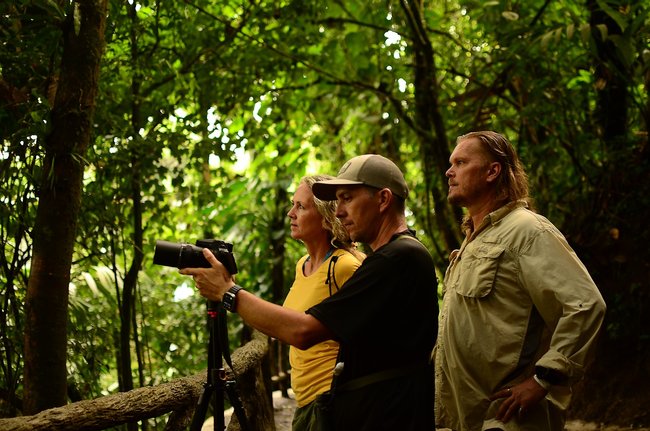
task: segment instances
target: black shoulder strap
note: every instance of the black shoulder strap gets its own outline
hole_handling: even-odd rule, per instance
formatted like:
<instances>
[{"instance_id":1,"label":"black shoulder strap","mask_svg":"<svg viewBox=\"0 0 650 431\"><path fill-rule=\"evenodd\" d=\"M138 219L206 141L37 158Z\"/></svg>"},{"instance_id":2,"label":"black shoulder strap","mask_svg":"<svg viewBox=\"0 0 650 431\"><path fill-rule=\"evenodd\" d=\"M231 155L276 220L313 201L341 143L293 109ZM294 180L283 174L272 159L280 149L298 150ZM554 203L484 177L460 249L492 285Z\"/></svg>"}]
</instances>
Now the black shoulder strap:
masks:
<instances>
[{"instance_id":1,"label":"black shoulder strap","mask_svg":"<svg viewBox=\"0 0 650 431\"><path fill-rule=\"evenodd\" d=\"M327 276L325 283L328 285L329 290L329 294L331 297L333 293L332 290L332 282L334 285L335 291L334 293L338 292L339 288L338 284L336 281L335 270L335 266L339 256L333 255L330 260L328 267Z\"/></svg>"}]
</instances>

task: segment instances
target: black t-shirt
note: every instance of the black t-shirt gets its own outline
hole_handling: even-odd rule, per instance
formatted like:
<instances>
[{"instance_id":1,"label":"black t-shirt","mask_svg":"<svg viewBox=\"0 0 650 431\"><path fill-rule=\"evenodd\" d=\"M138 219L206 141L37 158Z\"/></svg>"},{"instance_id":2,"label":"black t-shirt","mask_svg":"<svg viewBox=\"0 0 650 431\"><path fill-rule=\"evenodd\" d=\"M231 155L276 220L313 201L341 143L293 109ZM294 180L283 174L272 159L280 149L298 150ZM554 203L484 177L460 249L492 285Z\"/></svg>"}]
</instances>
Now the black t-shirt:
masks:
<instances>
[{"instance_id":1,"label":"black t-shirt","mask_svg":"<svg viewBox=\"0 0 650 431\"><path fill-rule=\"evenodd\" d=\"M408 367L413 367L414 371L427 366L437 335L438 304L436 275L433 261L428 251L419 241L401 236L410 236L408 231L392 236L391 241L368 256L339 292L306 311L315 317L331 330L341 345L344 370L338 382L339 386L359 377L385 370ZM347 429L387 429L391 426L400 425L396 429L418 429L433 422L433 378L423 383L421 374L414 379L410 377L374 384L354 393L337 394L335 399L346 399L344 409L348 411L344 416ZM410 415L426 418L415 422L414 428L404 427L403 418ZM397 404L393 412L404 409L396 418L392 418L386 405L387 400ZM355 425L353 415L367 415ZM337 410L342 407L340 402L336 402Z\"/></svg>"}]
</instances>

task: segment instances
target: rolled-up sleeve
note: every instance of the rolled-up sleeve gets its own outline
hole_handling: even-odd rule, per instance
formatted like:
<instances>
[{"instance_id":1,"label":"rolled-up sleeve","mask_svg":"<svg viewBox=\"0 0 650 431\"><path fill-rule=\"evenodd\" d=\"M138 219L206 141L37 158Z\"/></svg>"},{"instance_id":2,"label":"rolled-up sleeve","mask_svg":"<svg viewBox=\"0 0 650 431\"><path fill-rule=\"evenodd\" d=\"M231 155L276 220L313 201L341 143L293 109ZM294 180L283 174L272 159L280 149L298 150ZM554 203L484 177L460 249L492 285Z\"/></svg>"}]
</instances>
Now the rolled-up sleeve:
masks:
<instances>
[{"instance_id":1,"label":"rolled-up sleeve","mask_svg":"<svg viewBox=\"0 0 650 431\"><path fill-rule=\"evenodd\" d=\"M528 291L533 302L548 328L555 328L551 335L549 350L537 361L536 366L557 371L567 378L566 384L571 384L582 377L589 350L593 344L603 321L606 309L605 303L597 287L583 264L561 234L551 228L542 231L531 240L528 247L520 253L519 260L522 286Z\"/></svg>"}]
</instances>

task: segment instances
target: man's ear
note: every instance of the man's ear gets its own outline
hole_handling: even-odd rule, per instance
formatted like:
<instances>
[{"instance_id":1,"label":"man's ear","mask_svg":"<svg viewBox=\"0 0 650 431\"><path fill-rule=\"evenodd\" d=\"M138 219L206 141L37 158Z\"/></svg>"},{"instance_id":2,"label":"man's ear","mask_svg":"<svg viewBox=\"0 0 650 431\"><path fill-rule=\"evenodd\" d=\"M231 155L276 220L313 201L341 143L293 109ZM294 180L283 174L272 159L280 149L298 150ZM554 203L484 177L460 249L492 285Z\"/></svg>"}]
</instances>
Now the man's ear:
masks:
<instances>
[{"instance_id":1,"label":"man's ear","mask_svg":"<svg viewBox=\"0 0 650 431\"><path fill-rule=\"evenodd\" d=\"M384 211L385 209L389 208L394 197L390 189L386 188L385 188L378 191L377 194L380 211Z\"/></svg>"},{"instance_id":2,"label":"man's ear","mask_svg":"<svg viewBox=\"0 0 650 431\"><path fill-rule=\"evenodd\" d=\"M493 182L497 180L501 172L502 167L500 162L491 162L488 166L487 179L486 177L487 182Z\"/></svg>"}]
</instances>

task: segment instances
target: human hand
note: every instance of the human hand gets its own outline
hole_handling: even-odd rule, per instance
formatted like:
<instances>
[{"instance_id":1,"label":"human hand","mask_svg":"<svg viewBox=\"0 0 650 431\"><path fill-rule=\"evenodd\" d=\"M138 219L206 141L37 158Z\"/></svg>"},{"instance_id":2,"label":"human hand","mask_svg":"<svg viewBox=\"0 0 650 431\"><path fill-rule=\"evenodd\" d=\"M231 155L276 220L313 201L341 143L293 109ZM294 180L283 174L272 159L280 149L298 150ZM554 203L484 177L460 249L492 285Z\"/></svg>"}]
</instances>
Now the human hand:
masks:
<instances>
[{"instance_id":1,"label":"human hand","mask_svg":"<svg viewBox=\"0 0 650 431\"><path fill-rule=\"evenodd\" d=\"M211 266L211 268L184 268L179 271L182 274L192 276L196 286L202 296L211 301L220 302L225 292L235 284L232 277L225 267L214 255L209 249L205 248L201 251L203 251L204 256Z\"/></svg>"},{"instance_id":2,"label":"human hand","mask_svg":"<svg viewBox=\"0 0 650 431\"><path fill-rule=\"evenodd\" d=\"M512 418L516 416L523 419L527 411L541 401L547 395L547 390L542 387L535 381L532 376L519 384L499 391L493 394L490 398L491 402L500 398L504 398L497 412L496 419L506 423Z\"/></svg>"}]
</instances>

